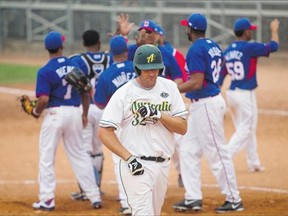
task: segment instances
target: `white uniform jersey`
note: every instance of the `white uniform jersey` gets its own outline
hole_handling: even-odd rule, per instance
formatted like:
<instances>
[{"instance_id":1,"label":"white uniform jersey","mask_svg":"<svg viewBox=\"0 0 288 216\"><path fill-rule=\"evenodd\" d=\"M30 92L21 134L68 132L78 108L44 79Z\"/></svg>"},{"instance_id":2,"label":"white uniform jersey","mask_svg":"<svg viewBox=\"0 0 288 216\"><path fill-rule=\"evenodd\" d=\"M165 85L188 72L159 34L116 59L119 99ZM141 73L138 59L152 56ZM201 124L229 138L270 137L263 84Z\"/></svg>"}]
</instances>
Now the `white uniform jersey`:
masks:
<instances>
[{"instance_id":1,"label":"white uniform jersey","mask_svg":"<svg viewBox=\"0 0 288 216\"><path fill-rule=\"evenodd\" d=\"M187 111L179 91L176 84L172 81L158 76L156 85L151 89L142 89L134 78L115 92L105 109L100 124L101 127L109 127L120 128L122 129L120 139L121 143L135 156L153 156L172 157L174 150L174 133L169 131L159 120L155 125L151 119L143 119L137 112L139 107L145 104L149 104L156 109L171 116L179 116L186 118Z\"/></svg>"}]
</instances>

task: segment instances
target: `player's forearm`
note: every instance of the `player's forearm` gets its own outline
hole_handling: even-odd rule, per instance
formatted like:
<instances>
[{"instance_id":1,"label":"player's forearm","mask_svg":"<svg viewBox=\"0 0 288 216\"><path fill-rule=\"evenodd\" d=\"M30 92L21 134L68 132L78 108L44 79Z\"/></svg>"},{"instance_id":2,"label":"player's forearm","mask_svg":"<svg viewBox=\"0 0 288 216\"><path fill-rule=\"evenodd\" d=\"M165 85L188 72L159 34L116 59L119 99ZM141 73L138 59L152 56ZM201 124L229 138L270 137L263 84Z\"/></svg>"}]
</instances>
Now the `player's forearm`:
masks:
<instances>
[{"instance_id":1,"label":"player's forearm","mask_svg":"<svg viewBox=\"0 0 288 216\"><path fill-rule=\"evenodd\" d=\"M173 117L168 115L164 113L162 113L160 120L160 121L169 131L183 135L186 133L187 129L187 120L180 117Z\"/></svg>"},{"instance_id":2,"label":"player's forearm","mask_svg":"<svg viewBox=\"0 0 288 216\"><path fill-rule=\"evenodd\" d=\"M201 89L203 84L204 78L204 73L200 71L199 72L195 72L190 75L190 79L188 80L184 83L177 86L181 94L182 93L186 92L195 91Z\"/></svg>"},{"instance_id":3,"label":"player's forearm","mask_svg":"<svg viewBox=\"0 0 288 216\"><path fill-rule=\"evenodd\" d=\"M98 132L98 136L102 143L111 151L123 159L126 160L131 156L131 154L120 142L118 138L115 133L113 128L105 128L99 127Z\"/></svg>"},{"instance_id":4,"label":"player's forearm","mask_svg":"<svg viewBox=\"0 0 288 216\"><path fill-rule=\"evenodd\" d=\"M279 27L279 23L278 19L274 19L270 24L271 36L271 40L277 42L279 45L279 36L278 31Z\"/></svg>"},{"instance_id":5,"label":"player's forearm","mask_svg":"<svg viewBox=\"0 0 288 216\"><path fill-rule=\"evenodd\" d=\"M193 80L189 80L184 83L180 84L177 86L181 94L182 93L188 92L192 91L195 91L201 89L202 86L203 85L196 82L193 81Z\"/></svg>"},{"instance_id":6,"label":"player's forearm","mask_svg":"<svg viewBox=\"0 0 288 216\"><path fill-rule=\"evenodd\" d=\"M43 111L47 106L49 99L49 97L44 95L40 96L38 99L37 106L35 108L36 113L40 114L40 116Z\"/></svg>"},{"instance_id":7,"label":"player's forearm","mask_svg":"<svg viewBox=\"0 0 288 216\"><path fill-rule=\"evenodd\" d=\"M279 45L279 36L278 31L272 31L271 34L271 40L277 42Z\"/></svg>"},{"instance_id":8,"label":"player's forearm","mask_svg":"<svg viewBox=\"0 0 288 216\"><path fill-rule=\"evenodd\" d=\"M183 83L183 79L181 78L177 78L173 80L177 85L179 85Z\"/></svg>"}]
</instances>

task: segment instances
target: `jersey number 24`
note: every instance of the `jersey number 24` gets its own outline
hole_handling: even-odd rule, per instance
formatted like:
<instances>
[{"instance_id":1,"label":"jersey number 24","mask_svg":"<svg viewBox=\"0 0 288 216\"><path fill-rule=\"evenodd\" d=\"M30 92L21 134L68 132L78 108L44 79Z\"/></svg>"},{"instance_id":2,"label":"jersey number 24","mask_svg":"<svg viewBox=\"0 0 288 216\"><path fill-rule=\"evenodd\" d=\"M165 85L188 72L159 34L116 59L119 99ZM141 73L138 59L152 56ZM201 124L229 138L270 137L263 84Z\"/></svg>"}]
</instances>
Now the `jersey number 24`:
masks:
<instances>
[{"instance_id":1,"label":"jersey number 24","mask_svg":"<svg viewBox=\"0 0 288 216\"><path fill-rule=\"evenodd\" d=\"M214 60L212 61L210 67L211 65L213 79L214 83L217 83L218 79L219 80L221 68L222 60L220 59L216 60Z\"/></svg>"}]
</instances>

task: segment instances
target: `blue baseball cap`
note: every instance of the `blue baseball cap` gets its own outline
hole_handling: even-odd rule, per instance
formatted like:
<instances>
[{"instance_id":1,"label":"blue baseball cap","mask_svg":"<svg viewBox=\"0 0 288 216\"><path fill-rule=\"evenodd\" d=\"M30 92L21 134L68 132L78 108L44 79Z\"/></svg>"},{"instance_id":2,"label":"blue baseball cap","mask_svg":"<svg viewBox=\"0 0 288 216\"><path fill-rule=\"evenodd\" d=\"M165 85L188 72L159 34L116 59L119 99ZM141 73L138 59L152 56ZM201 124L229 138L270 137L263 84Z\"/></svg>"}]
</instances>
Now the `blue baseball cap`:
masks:
<instances>
[{"instance_id":1,"label":"blue baseball cap","mask_svg":"<svg viewBox=\"0 0 288 216\"><path fill-rule=\"evenodd\" d=\"M151 20L145 20L141 22L139 27L138 30L139 31L143 29L145 29L153 32L157 32L157 26L155 22Z\"/></svg>"},{"instance_id":2,"label":"blue baseball cap","mask_svg":"<svg viewBox=\"0 0 288 216\"><path fill-rule=\"evenodd\" d=\"M234 24L234 31L238 31L250 29L248 30L256 30L257 28L257 26L256 25L252 25L249 19L247 18L240 18L236 20Z\"/></svg>"},{"instance_id":3,"label":"blue baseball cap","mask_svg":"<svg viewBox=\"0 0 288 216\"><path fill-rule=\"evenodd\" d=\"M195 30L206 31L207 27L207 21L205 16L201 14L192 14L188 19L188 20L185 19L180 22L182 26L188 26Z\"/></svg>"},{"instance_id":4,"label":"blue baseball cap","mask_svg":"<svg viewBox=\"0 0 288 216\"><path fill-rule=\"evenodd\" d=\"M56 49L60 48L65 40L65 36L61 35L60 33L55 31L52 31L48 33L45 38L45 48L49 50Z\"/></svg>"},{"instance_id":5,"label":"blue baseball cap","mask_svg":"<svg viewBox=\"0 0 288 216\"><path fill-rule=\"evenodd\" d=\"M113 37L110 40L110 53L113 55L117 55L121 54L125 52L127 52L128 49L127 44L127 43L124 37L120 35L117 35Z\"/></svg>"},{"instance_id":6,"label":"blue baseball cap","mask_svg":"<svg viewBox=\"0 0 288 216\"><path fill-rule=\"evenodd\" d=\"M165 34L165 33L162 27L158 25L156 25L156 30L159 35L164 36Z\"/></svg>"}]
</instances>

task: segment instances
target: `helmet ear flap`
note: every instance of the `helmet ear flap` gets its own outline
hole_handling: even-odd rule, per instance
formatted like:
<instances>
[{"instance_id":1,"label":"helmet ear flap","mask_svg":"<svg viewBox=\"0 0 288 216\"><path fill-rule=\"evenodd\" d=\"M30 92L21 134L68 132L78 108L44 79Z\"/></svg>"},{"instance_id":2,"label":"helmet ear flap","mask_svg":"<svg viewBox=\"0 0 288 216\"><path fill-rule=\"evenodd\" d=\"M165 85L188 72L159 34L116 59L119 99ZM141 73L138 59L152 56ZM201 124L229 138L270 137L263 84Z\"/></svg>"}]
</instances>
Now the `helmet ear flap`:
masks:
<instances>
[{"instance_id":1,"label":"helmet ear flap","mask_svg":"<svg viewBox=\"0 0 288 216\"><path fill-rule=\"evenodd\" d=\"M160 69L159 70L159 75L158 73L159 77L161 75L165 75L163 74L164 72L164 68Z\"/></svg>"},{"instance_id":2,"label":"helmet ear flap","mask_svg":"<svg viewBox=\"0 0 288 216\"><path fill-rule=\"evenodd\" d=\"M135 71L138 76L140 76L141 72L141 70L137 67L135 65Z\"/></svg>"}]
</instances>

